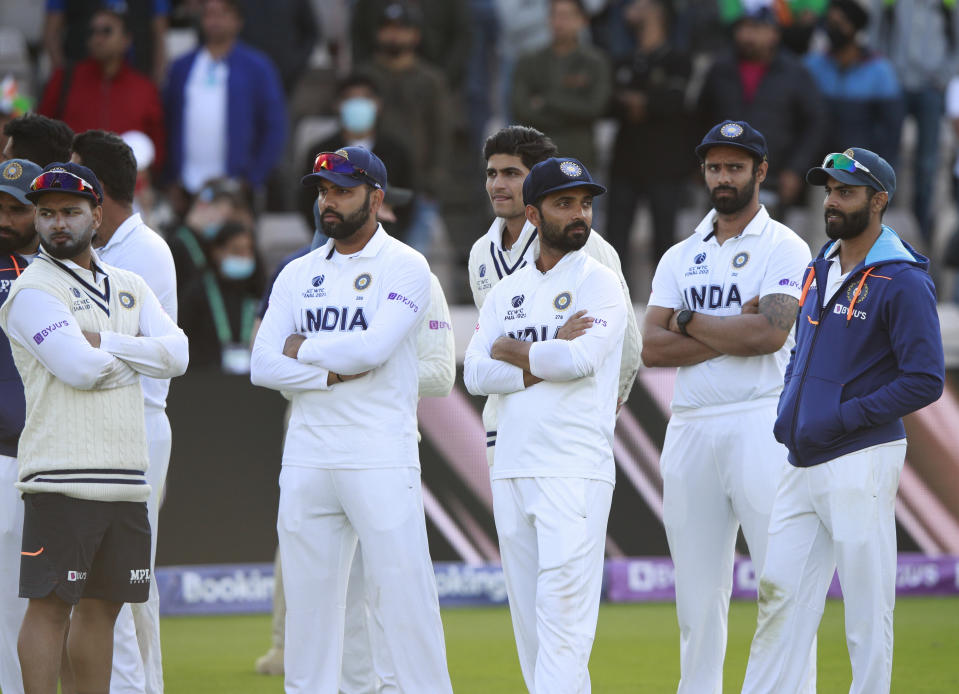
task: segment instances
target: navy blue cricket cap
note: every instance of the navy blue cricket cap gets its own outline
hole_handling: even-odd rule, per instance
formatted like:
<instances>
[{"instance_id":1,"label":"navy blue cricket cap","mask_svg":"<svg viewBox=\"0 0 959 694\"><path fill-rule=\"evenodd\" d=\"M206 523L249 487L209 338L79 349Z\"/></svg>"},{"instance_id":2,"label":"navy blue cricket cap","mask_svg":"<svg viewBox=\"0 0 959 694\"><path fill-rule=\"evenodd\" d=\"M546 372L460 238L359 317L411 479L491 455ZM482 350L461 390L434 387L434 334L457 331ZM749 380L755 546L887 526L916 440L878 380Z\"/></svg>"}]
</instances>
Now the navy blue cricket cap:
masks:
<instances>
[{"instance_id":1,"label":"navy blue cricket cap","mask_svg":"<svg viewBox=\"0 0 959 694\"><path fill-rule=\"evenodd\" d=\"M314 161L313 173L304 176L301 180L303 186L317 186L320 179L328 180L338 186L349 188L364 184L383 190L387 187L387 171L383 162L373 153L364 147L350 146L331 152L322 152L317 155Z\"/></svg>"},{"instance_id":2,"label":"navy blue cricket cap","mask_svg":"<svg viewBox=\"0 0 959 694\"><path fill-rule=\"evenodd\" d=\"M606 188L594 181L586 168L580 161L567 157L553 157L536 164L530 171L523 184L523 199L525 205L534 205L547 195L557 191L579 187L587 188L593 195L600 195L606 192Z\"/></svg>"},{"instance_id":3,"label":"navy blue cricket cap","mask_svg":"<svg viewBox=\"0 0 959 694\"><path fill-rule=\"evenodd\" d=\"M92 170L82 165L71 162L54 162L47 165L33 180L30 185L30 190L25 197L35 204L40 196L49 192L77 195L89 199L96 205L102 205L103 193L100 182Z\"/></svg>"},{"instance_id":4,"label":"navy blue cricket cap","mask_svg":"<svg viewBox=\"0 0 959 694\"><path fill-rule=\"evenodd\" d=\"M23 204L33 204L26 196L30 191L30 184L42 171L40 166L30 161L23 159L10 159L0 165L0 192L9 194Z\"/></svg>"},{"instance_id":5,"label":"navy blue cricket cap","mask_svg":"<svg viewBox=\"0 0 959 694\"><path fill-rule=\"evenodd\" d=\"M861 186L868 186L878 191L887 192L890 202L896 189L896 178L895 171L885 159L870 150L859 148L850 148L841 153L833 153L826 156L821 166L810 169L805 176L808 184L819 186L824 186L830 178L848 185Z\"/></svg>"},{"instance_id":6,"label":"navy blue cricket cap","mask_svg":"<svg viewBox=\"0 0 959 694\"><path fill-rule=\"evenodd\" d=\"M712 147L721 145L741 148L747 151L763 160L767 158L768 152L765 138L762 133L744 121L738 121L726 120L712 127L695 149L695 153L701 161L705 161L706 152Z\"/></svg>"}]
</instances>

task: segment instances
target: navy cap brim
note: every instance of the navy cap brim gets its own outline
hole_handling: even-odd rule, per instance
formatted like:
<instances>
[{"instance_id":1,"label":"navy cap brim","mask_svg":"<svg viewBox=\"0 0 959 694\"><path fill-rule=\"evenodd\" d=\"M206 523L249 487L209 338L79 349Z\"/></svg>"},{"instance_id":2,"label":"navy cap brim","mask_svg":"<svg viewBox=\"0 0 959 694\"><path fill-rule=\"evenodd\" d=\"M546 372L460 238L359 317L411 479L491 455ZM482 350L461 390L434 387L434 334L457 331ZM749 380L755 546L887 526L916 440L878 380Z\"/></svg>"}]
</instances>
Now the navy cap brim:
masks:
<instances>
[{"instance_id":1,"label":"navy cap brim","mask_svg":"<svg viewBox=\"0 0 959 694\"><path fill-rule=\"evenodd\" d=\"M45 194L51 193L72 195L85 198L93 202L96 207L102 204L95 194L84 191L76 191L57 188L49 188L47 189L42 189L26 193L26 197L32 204L37 204L38 198Z\"/></svg>"},{"instance_id":2,"label":"navy cap brim","mask_svg":"<svg viewBox=\"0 0 959 694\"><path fill-rule=\"evenodd\" d=\"M345 174L341 174L330 171L323 171L309 174L301 178L301 184L306 187L317 186L321 179L327 180L338 186L345 188L350 188L369 183L366 180Z\"/></svg>"},{"instance_id":3,"label":"navy cap brim","mask_svg":"<svg viewBox=\"0 0 959 694\"><path fill-rule=\"evenodd\" d=\"M830 178L847 185L860 186L868 186L880 191L882 190L871 178L865 175L860 175L854 172L848 172L841 169L816 167L809 170L806 175L806 182L812 185L819 186L824 186Z\"/></svg>"},{"instance_id":4,"label":"navy cap brim","mask_svg":"<svg viewBox=\"0 0 959 694\"><path fill-rule=\"evenodd\" d=\"M524 200L524 204L534 204L539 200L544 198L549 195L559 191L575 188L585 188L591 192L594 196L606 193L607 189L603 186L597 183L592 183L574 180L548 189L540 193L538 200L530 201Z\"/></svg>"},{"instance_id":5,"label":"navy cap brim","mask_svg":"<svg viewBox=\"0 0 959 694\"><path fill-rule=\"evenodd\" d=\"M705 157L708 150L714 147L723 146L737 148L745 151L761 159L765 159L765 154L757 149L734 142L729 141L703 143L695 148L695 153L701 161L705 161Z\"/></svg>"},{"instance_id":6,"label":"navy cap brim","mask_svg":"<svg viewBox=\"0 0 959 694\"><path fill-rule=\"evenodd\" d=\"M27 197L24 191L12 186L6 186L0 185L0 193L4 193L8 194L24 204L33 204Z\"/></svg>"}]
</instances>

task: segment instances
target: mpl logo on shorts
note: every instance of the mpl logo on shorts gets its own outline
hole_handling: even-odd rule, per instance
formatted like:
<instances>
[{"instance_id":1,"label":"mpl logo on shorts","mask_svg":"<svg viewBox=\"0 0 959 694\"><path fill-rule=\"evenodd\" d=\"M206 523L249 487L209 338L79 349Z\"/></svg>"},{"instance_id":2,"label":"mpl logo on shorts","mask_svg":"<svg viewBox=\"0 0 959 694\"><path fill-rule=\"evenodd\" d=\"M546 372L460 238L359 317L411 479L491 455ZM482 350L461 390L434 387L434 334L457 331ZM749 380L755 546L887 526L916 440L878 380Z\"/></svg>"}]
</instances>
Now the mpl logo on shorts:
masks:
<instances>
[{"instance_id":1,"label":"mpl logo on shorts","mask_svg":"<svg viewBox=\"0 0 959 694\"><path fill-rule=\"evenodd\" d=\"M87 572L83 571L74 571L72 570L67 572L67 581L72 582L85 581L87 577Z\"/></svg>"},{"instance_id":2,"label":"mpl logo on shorts","mask_svg":"<svg viewBox=\"0 0 959 694\"><path fill-rule=\"evenodd\" d=\"M138 584L149 583L151 579L151 574L150 569L130 569L130 584Z\"/></svg>"}]
</instances>

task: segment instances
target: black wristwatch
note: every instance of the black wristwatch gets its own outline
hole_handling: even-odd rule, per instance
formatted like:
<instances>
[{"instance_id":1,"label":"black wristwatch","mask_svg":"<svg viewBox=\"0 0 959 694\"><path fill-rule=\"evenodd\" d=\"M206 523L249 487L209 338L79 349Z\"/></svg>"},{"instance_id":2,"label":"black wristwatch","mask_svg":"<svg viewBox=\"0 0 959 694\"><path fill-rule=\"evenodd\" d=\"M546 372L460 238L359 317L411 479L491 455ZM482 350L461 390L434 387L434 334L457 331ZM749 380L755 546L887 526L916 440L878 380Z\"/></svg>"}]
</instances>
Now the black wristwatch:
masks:
<instances>
[{"instance_id":1,"label":"black wristwatch","mask_svg":"<svg viewBox=\"0 0 959 694\"><path fill-rule=\"evenodd\" d=\"M695 314L691 309L682 309L677 315L677 324L680 331L683 335L688 336L687 327L688 324L692 319Z\"/></svg>"}]
</instances>

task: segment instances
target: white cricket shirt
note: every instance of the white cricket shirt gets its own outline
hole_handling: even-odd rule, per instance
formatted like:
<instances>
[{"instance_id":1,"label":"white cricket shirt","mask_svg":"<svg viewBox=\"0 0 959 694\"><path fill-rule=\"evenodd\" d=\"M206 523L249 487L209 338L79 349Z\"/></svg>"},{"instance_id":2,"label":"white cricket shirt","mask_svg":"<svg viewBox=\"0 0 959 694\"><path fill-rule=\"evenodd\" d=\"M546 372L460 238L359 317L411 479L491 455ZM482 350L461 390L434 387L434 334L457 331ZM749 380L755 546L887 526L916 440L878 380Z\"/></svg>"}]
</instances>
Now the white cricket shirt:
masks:
<instances>
[{"instance_id":1,"label":"white cricket shirt","mask_svg":"<svg viewBox=\"0 0 959 694\"><path fill-rule=\"evenodd\" d=\"M424 256L386 234L381 225L362 251L348 257L336 253L332 240L286 266L275 281L269 305L252 350L251 379L254 384L292 394L292 413L283 454L283 464L319 468L351 468L418 467L416 412L418 381L417 337L422 320L430 305L430 272ZM293 333L306 336L295 361L282 353L285 339ZM326 386L329 371L345 375L369 372L359 379Z\"/></svg>"},{"instance_id":2,"label":"white cricket shirt","mask_svg":"<svg viewBox=\"0 0 959 694\"><path fill-rule=\"evenodd\" d=\"M169 246L157 233L143 222L140 214L133 214L118 227L105 245L97 250L98 256L110 265L131 271L141 276L156 296L163 309L175 324L178 313L175 266ZM165 409L170 379L156 379L143 376L141 380L145 407L160 410Z\"/></svg>"},{"instance_id":3,"label":"white cricket shirt","mask_svg":"<svg viewBox=\"0 0 959 694\"><path fill-rule=\"evenodd\" d=\"M812 257L808 245L788 227L770 218L764 206L739 235L719 245L714 232L715 209L710 211L691 236L670 248L661 259L654 276L649 305L675 309L688 308L698 313L717 316L739 315L743 304L757 296L783 294L798 298L801 292L801 279ZM794 341L794 330L776 353L749 357L723 355L698 364L679 368L671 408L673 412L711 406L745 402L765 397L777 397L782 390L784 373Z\"/></svg>"},{"instance_id":4,"label":"white cricket shirt","mask_svg":"<svg viewBox=\"0 0 959 694\"><path fill-rule=\"evenodd\" d=\"M499 426L491 479L538 476L596 479L614 483L615 476L612 446L619 372L626 326L627 308L619 281L614 273L581 250L569 253L548 272L542 273L532 264L499 282L488 295L465 357L464 379L469 392L479 395L499 394ZM492 343L503 334L534 343L529 356L531 373L546 380L524 389L521 368L490 358ZM596 322L583 336L571 341L554 339L557 331L573 313L585 308Z\"/></svg>"}]
</instances>

